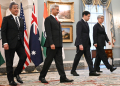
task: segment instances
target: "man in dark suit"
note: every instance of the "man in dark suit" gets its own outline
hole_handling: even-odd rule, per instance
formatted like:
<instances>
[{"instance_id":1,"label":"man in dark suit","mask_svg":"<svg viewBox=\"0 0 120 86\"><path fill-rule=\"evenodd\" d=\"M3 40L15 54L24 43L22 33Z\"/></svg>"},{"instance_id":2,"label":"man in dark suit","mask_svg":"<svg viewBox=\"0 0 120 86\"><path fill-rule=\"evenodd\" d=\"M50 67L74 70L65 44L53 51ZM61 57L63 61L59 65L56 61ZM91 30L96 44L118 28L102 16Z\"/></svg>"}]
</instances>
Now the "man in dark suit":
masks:
<instances>
[{"instance_id":1,"label":"man in dark suit","mask_svg":"<svg viewBox=\"0 0 120 86\"><path fill-rule=\"evenodd\" d=\"M18 4L14 2L12 2L9 7L10 10L12 14L3 18L2 26L1 28L2 40L2 44L5 50L6 65L7 73L7 77L10 85L16 85L18 84L14 81L14 77L16 77L16 78L19 83L23 83L23 82L20 77L19 75L21 72L23 68L23 66L25 62L27 57L25 52L24 45L24 21L16 15L18 15ZM15 52L17 52L17 53L19 57L19 62L14 72L13 71L13 61Z\"/></svg>"},{"instance_id":2,"label":"man in dark suit","mask_svg":"<svg viewBox=\"0 0 120 86\"><path fill-rule=\"evenodd\" d=\"M51 11L51 15L45 19L45 29L47 37L46 38L45 47L47 47L47 51L46 52L47 56L44 63L43 68L40 74L39 79L42 83L48 83L45 79L45 77L51 64L54 58L56 65L56 66L60 76L60 81L61 83L66 82L70 82L74 81L72 80L67 79L66 75L64 71L63 63L62 54L62 34L61 27L60 23L56 17L59 12L59 6L55 4L56 5L51 5L50 9Z\"/></svg>"},{"instance_id":3,"label":"man in dark suit","mask_svg":"<svg viewBox=\"0 0 120 86\"><path fill-rule=\"evenodd\" d=\"M82 55L84 54L85 56L85 58L88 64L89 70L90 71L89 76L98 76L101 74L97 74L94 70L92 61L90 52L90 48L91 44L89 34L89 27L87 22L90 18L90 12L86 11L85 10L82 14L82 18L83 17L80 21L79 20L76 26L76 33L77 35L75 43L76 49L76 53L77 53L74 60L73 66L71 72L72 75L73 73L73 76L79 76L79 74L77 74L76 69Z\"/></svg>"},{"instance_id":4,"label":"man in dark suit","mask_svg":"<svg viewBox=\"0 0 120 86\"><path fill-rule=\"evenodd\" d=\"M109 68L112 73L116 68L113 67L109 64L107 56L104 50L104 46L106 45L105 42L106 40L107 44L108 42L110 46L111 44L109 40L105 31L105 27L101 24L104 22L104 16L102 15L100 15L96 18L98 19L98 23L95 24L93 28L93 34L94 46L95 46L97 50L97 54L94 66L95 71L100 72L103 72L101 71L100 71L100 67L99 66L101 61L101 59L107 68L108 70Z\"/></svg>"}]
</instances>

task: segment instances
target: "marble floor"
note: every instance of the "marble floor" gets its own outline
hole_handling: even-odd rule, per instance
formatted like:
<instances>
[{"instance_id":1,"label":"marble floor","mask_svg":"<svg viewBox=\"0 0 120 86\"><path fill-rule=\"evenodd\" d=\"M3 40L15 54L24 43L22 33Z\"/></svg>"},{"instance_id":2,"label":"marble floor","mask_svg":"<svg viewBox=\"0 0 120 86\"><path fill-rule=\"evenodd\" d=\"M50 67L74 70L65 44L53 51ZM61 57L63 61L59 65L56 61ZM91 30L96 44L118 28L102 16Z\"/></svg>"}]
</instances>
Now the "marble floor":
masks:
<instances>
[{"instance_id":1,"label":"marble floor","mask_svg":"<svg viewBox=\"0 0 120 86\"><path fill-rule=\"evenodd\" d=\"M75 81L71 83L60 83L59 78L58 72L48 72L47 77L46 75L46 79L49 83L48 84L44 84L39 81L38 78L39 77L39 73L34 73L22 74L20 75L21 77L24 82L24 84L19 84L19 82L17 86L120 86L120 67L116 68L118 69L116 70L112 73L110 71L103 67L103 68L100 69L104 72L102 73L101 74L101 75L97 77L95 76L89 76L89 70L86 68L78 70L77 71L78 74L79 72L80 76L72 76L70 73L70 71L65 71L67 76L69 79L73 79ZM0 75L0 86L9 86L8 83L6 75ZM15 81L17 82L16 79Z\"/></svg>"}]
</instances>

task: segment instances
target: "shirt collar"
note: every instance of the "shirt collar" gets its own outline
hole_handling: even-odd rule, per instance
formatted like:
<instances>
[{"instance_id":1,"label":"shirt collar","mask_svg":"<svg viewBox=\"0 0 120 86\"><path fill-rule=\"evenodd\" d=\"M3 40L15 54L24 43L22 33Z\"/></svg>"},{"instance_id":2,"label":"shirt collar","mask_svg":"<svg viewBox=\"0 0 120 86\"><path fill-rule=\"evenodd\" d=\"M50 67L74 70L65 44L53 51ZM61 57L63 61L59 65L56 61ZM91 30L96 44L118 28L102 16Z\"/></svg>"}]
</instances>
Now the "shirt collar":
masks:
<instances>
[{"instance_id":1,"label":"shirt collar","mask_svg":"<svg viewBox=\"0 0 120 86\"><path fill-rule=\"evenodd\" d=\"M102 27L104 25L97 23Z\"/></svg>"},{"instance_id":2,"label":"shirt collar","mask_svg":"<svg viewBox=\"0 0 120 86\"><path fill-rule=\"evenodd\" d=\"M84 22L88 22L86 21L82 18L84 21Z\"/></svg>"},{"instance_id":3,"label":"shirt collar","mask_svg":"<svg viewBox=\"0 0 120 86\"><path fill-rule=\"evenodd\" d=\"M55 18L55 17L57 17L52 14L51 15Z\"/></svg>"},{"instance_id":4,"label":"shirt collar","mask_svg":"<svg viewBox=\"0 0 120 86\"><path fill-rule=\"evenodd\" d=\"M15 20L16 16L17 18L19 17L14 15L12 14L11 14Z\"/></svg>"}]
</instances>

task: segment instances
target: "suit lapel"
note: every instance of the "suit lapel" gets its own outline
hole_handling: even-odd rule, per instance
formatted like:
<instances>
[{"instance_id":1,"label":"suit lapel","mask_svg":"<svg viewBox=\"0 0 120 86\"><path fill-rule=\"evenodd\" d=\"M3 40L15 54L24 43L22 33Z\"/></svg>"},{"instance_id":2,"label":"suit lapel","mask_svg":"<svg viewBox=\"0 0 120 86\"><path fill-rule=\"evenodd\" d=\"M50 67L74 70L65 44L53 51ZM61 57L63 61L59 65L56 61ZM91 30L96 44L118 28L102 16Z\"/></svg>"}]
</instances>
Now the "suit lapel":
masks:
<instances>
[{"instance_id":1,"label":"suit lapel","mask_svg":"<svg viewBox=\"0 0 120 86\"><path fill-rule=\"evenodd\" d=\"M104 26L102 24L102 28L101 26L98 22L99 27L104 30L105 30Z\"/></svg>"},{"instance_id":2,"label":"suit lapel","mask_svg":"<svg viewBox=\"0 0 120 86\"><path fill-rule=\"evenodd\" d=\"M16 23L12 15L11 14L10 19L13 24L13 27L14 25L17 29L18 28Z\"/></svg>"},{"instance_id":3,"label":"suit lapel","mask_svg":"<svg viewBox=\"0 0 120 86\"><path fill-rule=\"evenodd\" d=\"M87 25L86 24L84 20L82 18L82 21L85 26L87 30L89 30L89 26Z\"/></svg>"},{"instance_id":4,"label":"suit lapel","mask_svg":"<svg viewBox=\"0 0 120 86\"><path fill-rule=\"evenodd\" d=\"M55 21L57 25L60 25L60 21L59 23L52 15L49 16Z\"/></svg>"}]
</instances>

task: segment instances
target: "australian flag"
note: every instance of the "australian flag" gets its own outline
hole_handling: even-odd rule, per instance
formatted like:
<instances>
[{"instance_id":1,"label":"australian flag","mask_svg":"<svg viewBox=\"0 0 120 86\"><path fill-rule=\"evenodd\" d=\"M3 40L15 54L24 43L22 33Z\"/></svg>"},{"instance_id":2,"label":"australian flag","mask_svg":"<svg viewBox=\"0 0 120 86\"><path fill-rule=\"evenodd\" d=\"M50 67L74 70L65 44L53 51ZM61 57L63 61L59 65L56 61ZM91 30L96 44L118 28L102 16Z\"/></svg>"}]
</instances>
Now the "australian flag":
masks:
<instances>
[{"instance_id":1,"label":"australian flag","mask_svg":"<svg viewBox=\"0 0 120 86\"><path fill-rule=\"evenodd\" d=\"M30 51L31 59L35 65L36 67L43 62L43 58L41 49L40 38L39 34L38 25L37 18L35 14L35 6L33 3L33 7L32 18L30 32L30 38L29 43Z\"/></svg>"}]
</instances>

